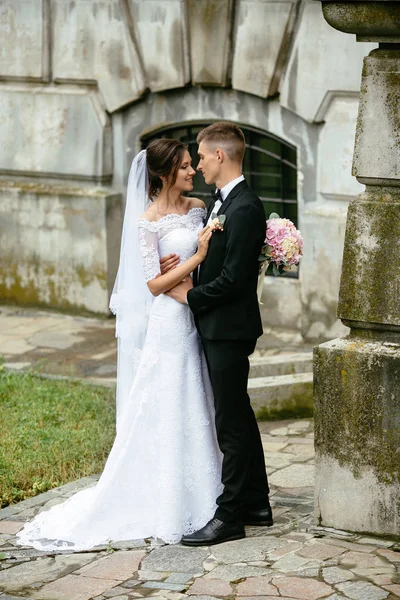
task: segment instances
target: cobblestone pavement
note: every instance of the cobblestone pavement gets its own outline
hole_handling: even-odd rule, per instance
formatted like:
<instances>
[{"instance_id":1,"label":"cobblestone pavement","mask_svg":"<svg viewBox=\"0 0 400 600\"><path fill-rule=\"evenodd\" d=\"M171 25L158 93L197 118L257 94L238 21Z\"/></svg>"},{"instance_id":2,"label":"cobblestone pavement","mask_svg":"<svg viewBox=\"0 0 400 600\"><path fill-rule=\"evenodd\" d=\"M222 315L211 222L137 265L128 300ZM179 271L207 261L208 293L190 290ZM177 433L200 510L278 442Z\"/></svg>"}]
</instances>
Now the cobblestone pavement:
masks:
<instances>
[{"instance_id":1,"label":"cobblestone pavement","mask_svg":"<svg viewBox=\"0 0 400 600\"><path fill-rule=\"evenodd\" d=\"M315 526L313 518L313 492L314 462L312 420L300 420L276 423L260 423L270 483L275 522L272 528L246 528L246 539L209 547L189 548L178 545L167 546L150 540L135 540L128 543L114 544L88 552L71 554L50 554L15 546L15 533L39 511L63 500L78 490L94 483L95 477L79 480L0 511L0 600L101 600L108 598L123 600L146 597L174 600L193 596L193 600L232 599L251 600L304 599L394 600L400 598L400 544L394 541L375 538ZM32 369L57 376L77 377L100 383L112 384L115 379L116 348L114 336L114 322L11 307L0 307L0 347L8 368L18 370ZM275 348L262 348L261 353L282 353L278 342ZM291 343L290 336L281 338L286 349Z\"/></svg>"},{"instance_id":2,"label":"cobblestone pavement","mask_svg":"<svg viewBox=\"0 0 400 600\"><path fill-rule=\"evenodd\" d=\"M110 384L115 381L116 371L116 354L115 323L113 319L98 319L67 315L54 312L7 306L0 306L0 354L5 360L5 368L21 371L29 369L49 375L69 377L84 378L95 383Z\"/></svg>"},{"instance_id":3,"label":"cobblestone pavement","mask_svg":"<svg viewBox=\"0 0 400 600\"><path fill-rule=\"evenodd\" d=\"M32 369L36 372L61 377L83 378L94 383L114 385L116 375L116 358L115 321L111 318L99 319L68 315L49 311L9 306L0 306L0 355L4 358L6 368L21 371ZM272 355L289 353L300 346L299 336L285 331L274 333L269 332L260 338L255 355ZM311 349L302 345L302 351Z\"/></svg>"},{"instance_id":4,"label":"cobblestone pavement","mask_svg":"<svg viewBox=\"0 0 400 600\"><path fill-rule=\"evenodd\" d=\"M37 512L65 499L77 490L93 484L95 477L74 482L0 511L0 600L15 600L21 597L32 600L81 600L114 598L118 600L128 600L146 597L173 600L193 596L193 600L230 599L234 597L244 600L275 600L279 598L308 600L327 599L375 600L400 598L400 546L393 541L318 527L313 524L313 442L312 423L309 419L276 423L260 423L266 460L271 486L271 500L276 524L270 528L247 527L245 539L208 547L190 548L179 545L164 545L148 539L109 545L89 552L53 554L15 546L14 534Z\"/></svg>"}]
</instances>

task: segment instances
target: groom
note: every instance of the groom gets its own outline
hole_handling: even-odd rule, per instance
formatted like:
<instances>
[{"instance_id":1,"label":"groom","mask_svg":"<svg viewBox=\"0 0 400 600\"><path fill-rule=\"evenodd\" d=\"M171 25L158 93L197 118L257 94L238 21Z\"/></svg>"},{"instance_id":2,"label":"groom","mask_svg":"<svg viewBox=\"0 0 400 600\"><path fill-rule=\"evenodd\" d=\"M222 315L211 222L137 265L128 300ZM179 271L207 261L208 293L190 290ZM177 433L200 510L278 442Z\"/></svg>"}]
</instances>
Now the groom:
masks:
<instances>
[{"instance_id":1,"label":"groom","mask_svg":"<svg viewBox=\"0 0 400 600\"><path fill-rule=\"evenodd\" d=\"M265 238L265 217L261 201L249 188L242 174L242 163L245 150L245 140L242 130L233 123L218 122L202 130L197 137L199 161L197 169L202 172L205 182L217 186L217 192L208 210L207 221L215 213L226 216L222 230L215 230L212 235L207 256L194 277L194 288L191 281L184 281L168 293L176 300L188 304L194 315L206 357L215 400L217 437L223 456L222 473L223 493L218 497L216 515L201 529L182 538L182 544L192 546L209 545L245 537L244 525L272 525L272 514L268 496L269 490L260 435L247 391L249 368L248 356L254 352L257 338L263 333L257 297L258 257Z\"/></svg>"}]
</instances>

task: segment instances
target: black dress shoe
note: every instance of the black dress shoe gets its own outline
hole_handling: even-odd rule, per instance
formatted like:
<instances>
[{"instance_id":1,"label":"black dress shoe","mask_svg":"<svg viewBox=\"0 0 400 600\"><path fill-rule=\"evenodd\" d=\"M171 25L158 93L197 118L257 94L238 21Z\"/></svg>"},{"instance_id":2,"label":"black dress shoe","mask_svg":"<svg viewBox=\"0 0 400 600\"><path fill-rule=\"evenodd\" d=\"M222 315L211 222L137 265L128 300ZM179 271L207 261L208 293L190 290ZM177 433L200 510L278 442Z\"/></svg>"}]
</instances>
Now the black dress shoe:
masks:
<instances>
[{"instance_id":1,"label":"black dress shoe","mask_svg":"<svg viewBox=\"0 0 400 600\"><path fill-rule=\"evenodd\" d=\"M202 528L192 534L183 536L181 542L183 545L192 546L212 545L232 540L237 540L245 537L245 531L242 523L226 523L216 518L213 518Z\"/></svg>"},{"instance_id":2,"label":"black dress shoe","mask_svg":"<svg viewBox=\"0 0 400 600\"><path fill-rule=\"evenodd\" d=\"M251 526L272 526L273 522L272 511L270 505L262 509L252 510L246 510L243 515L243 521L244 525Z\"/></svg>"}]
</instances>

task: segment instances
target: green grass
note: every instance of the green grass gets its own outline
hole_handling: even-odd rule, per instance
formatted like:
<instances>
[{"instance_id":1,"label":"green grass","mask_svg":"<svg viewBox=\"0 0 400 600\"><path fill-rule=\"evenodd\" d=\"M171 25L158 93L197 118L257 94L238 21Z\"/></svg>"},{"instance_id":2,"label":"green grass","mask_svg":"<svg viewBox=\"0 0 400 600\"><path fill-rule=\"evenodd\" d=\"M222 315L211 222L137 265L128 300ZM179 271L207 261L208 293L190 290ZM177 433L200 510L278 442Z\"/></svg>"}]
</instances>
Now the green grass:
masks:
<instances>
[{"instance_id":1,"label":"green grass","mask_svg":"<svg viewBox=\"0 0 400 600\"><path fill-rule=\"evenodd\" d=\"M32 374L17 374L0 371L0 506L4 507L81 477L101 472L115 436L115 400L113 391L103 387L74 382L43 379Z\"/></svg>"}]
</instances>

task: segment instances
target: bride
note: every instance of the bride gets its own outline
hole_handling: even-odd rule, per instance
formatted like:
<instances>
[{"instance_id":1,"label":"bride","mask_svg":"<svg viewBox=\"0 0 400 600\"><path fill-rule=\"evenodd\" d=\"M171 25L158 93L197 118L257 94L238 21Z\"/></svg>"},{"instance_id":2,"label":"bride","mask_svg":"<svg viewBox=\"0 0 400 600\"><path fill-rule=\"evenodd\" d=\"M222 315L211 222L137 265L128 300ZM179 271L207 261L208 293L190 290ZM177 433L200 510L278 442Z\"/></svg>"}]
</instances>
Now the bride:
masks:
<instances>
[{"instance_id":1,"label":"bride","mask_svg":"<svg viewBox=\"0 0 400 600\"><path fill-rule=\"evenodd\" d=\"M184 145L177 140L161 139L154 141L134 158L129 177L119 268L110 307L116 314L116 334L118 339L117 412L117 434L102 475L95 486L77 493L65 502L39 514L18 533L18 543L42 550L86 550L109 542L154 537L169 543L178 543L183 535L196 531L209 521L216 509L215 499L221 492L221 455L215 434L213 398L204 356L189 306L177 302L164 293L189 276L205 259L211 234L210 227L202 228L206 211L202 201L181 195L192 190L194 171L189 153ZM175 253L180 257L180 264L165 274L160 274L160 258Z\"/></svg>"}]
</instances>

